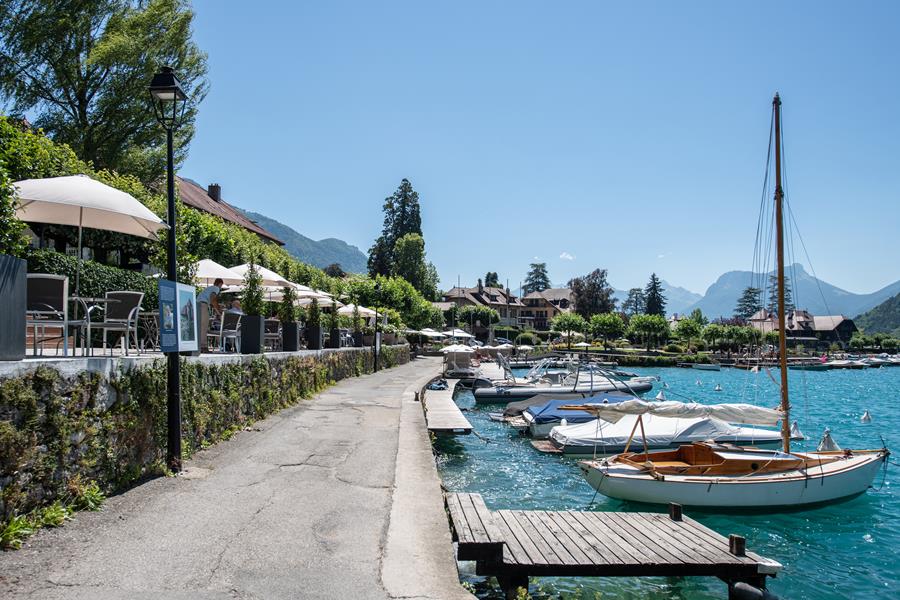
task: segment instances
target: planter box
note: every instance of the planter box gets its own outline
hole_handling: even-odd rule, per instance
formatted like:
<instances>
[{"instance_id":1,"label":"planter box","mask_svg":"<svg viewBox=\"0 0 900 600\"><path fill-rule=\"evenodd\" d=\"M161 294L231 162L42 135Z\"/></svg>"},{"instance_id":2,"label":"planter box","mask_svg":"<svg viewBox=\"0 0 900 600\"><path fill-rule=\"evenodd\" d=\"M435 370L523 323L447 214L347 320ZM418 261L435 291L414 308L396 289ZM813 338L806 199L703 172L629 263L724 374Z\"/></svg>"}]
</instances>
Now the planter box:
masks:
<instances>
[{"instance_id":1,"label":"planter box","mask_svg":"<svg viewBox=\"0 0 900 600\"><path fill-rule=\"evenodd\" d=\"M0 312L0 360L8 361L21 360L25 357L26 334L25 330L26 298L26 275L27 261L0 253L0 304L3 308Z\"/></svg>"},{"instance_id":2,"label":"planter box","mask_svg":"<svg viewBox=\"0 0 900 600\"><path fill-rule=\"evenodd\" d=\"M372 347L374 344L374 335L363 335L363 345L367 347Z\"/></svg>"},{"instance_id":3,"label":"planter box","mask_svg":"<svg viewBox=\"0 0 900 600\"><path fill-rule=\"evenodd\" d=\"M297 351L300 347L300 328L298 323L294 322L284 322L282 325L282 338L283 336L282 347L283 351Z\"/></svg>"},{"instance_id":4,"label":"planter box","mask_svg":"<svg viewBox=\"0 0 900 600\"><path fill-rule=\"evenodd\" d=\"M387 333L383 334L383 340L384 344L390 345L396 343L396 334L392 333Z\"/></svg>"},{"instance_id":5,"label":"planter box","mask_svg":"<svg viewBox=\"0 0 900 600\"><path fill-rule=\"evenodd\" d=\"M241 354L260 354L264 352L264 342L265 324L264 317L260 316L243 315L241 318Z\"/></svg>"},{"instance_id":6,"label":"planter box","mask_svg":"<svg viewBox=\"0 0 900 600\"><path fill-rule=\"evenodd\" d=\"M352 335L354 343L354 347L362 347L364 343L364 335L360 332L354 332Z\"/></svg>"},{"instance_id":7,"label":"planter box","mask_svg":"<svg viewBox=\"0 0 900 600\"><path fill-rule=\"evenodd\" d=\"M340 340L341 342L340 330L338 329L331 329L329 337L329 348L341 348Z\"/></svg>"},{"instance_id":8,"label":"planter box","mask_svg":"<svg viewBox=\"0 0 900 600\"><path fill-rule=\"evenodd\" d=\"M318 350L323 348L323 334L321 326L308 326L306 328L306 334L307 348L309 349Z\"/></svg>"}]
</instances>

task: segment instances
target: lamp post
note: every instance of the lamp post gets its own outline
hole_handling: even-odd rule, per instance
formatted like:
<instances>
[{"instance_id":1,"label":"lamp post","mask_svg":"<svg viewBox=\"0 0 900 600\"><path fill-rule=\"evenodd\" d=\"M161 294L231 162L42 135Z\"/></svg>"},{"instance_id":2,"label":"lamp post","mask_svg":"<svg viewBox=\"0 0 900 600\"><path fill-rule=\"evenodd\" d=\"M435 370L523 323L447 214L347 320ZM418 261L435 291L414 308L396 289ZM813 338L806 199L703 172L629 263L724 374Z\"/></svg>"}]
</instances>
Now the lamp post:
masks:
<instances>
[{"instance_id":1,"label":"lamp post","mask_svg":"<svg viewBox=\"0 0 900 600\"><path fill-rule=\"evenodd\" d=\"M167 243L167 279L177 282L176 241L176 216L174 175L173 130L181 124L187 103L187 97L171 67L164 67L153 78L149 87L151 101L156 119L165 128L167 136L167 221L169 228ZM177 351L167 353L167 423L168 435L166 463L169 469L176 472L181 470L181 413L180 390L179 355Z\"/></svg>"},{"instance_id":2,"label":"lamp post","mask_svg":"<svg viewBox=\"0 0 900 600\"><path fill-rule=\"evenodd\" d=\"M378 356L379 352L378 321L378 312L377 308L379 300L380 290L380 283L376 282L374 286L375 296L376 294L375 303L375 317L373 337L374 372L377 372L379 368Z\"/></svg>"}]
</instances>

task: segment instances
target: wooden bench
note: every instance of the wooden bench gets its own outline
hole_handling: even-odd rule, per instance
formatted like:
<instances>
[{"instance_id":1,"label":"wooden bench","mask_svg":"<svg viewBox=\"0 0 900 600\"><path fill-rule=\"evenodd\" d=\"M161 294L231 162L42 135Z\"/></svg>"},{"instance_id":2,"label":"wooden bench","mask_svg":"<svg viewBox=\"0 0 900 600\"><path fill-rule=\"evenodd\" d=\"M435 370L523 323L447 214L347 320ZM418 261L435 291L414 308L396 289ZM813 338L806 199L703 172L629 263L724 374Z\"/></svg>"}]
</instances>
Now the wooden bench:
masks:
<instances>
[{"instance_id":1,"label":"wooden bench","mask_svg":"<svg viewBox=\"0 0 900 600\"><path fill-rule=\"evenodd\" d=\"M460 493L447 493L444 499L449 513L454 541L458 543L457 555L459 560L469 560L492 564L502 562L504 543L502 533L495 523L480 494Z\"/></svg>"}]
</instances>

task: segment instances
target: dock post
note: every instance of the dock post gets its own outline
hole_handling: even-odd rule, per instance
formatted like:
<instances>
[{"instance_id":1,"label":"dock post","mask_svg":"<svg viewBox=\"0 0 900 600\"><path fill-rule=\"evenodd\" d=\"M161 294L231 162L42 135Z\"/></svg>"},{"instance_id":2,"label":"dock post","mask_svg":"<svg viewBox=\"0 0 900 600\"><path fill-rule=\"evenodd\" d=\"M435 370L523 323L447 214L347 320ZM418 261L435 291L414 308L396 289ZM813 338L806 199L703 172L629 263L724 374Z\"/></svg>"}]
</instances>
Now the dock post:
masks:
<instances>
[{"instance_id":1,"label":"dock post","mask_svg":"<svg viewBox=\"0 0 900 600\"><path fill-rule=\"evenodd\" d=\"M496 577L501 588L507 600L516 600L519 588L524 588L527 592L529 584L529 579L528 575L520 574L498 574Z\"/></svg>"},{"instance_id":2,"label":"dock post","mask_svg":"<svg viewBox=\"0 0 900 600\"><path fill-rule=\"evenodd\" d=\"M682 505L675 503L669 503L669 516L671 520L676 521L682 521Z\"/></svg>"},{"instance_id":3,"label":"dock post","mask_svg":"<svg viewBox=\"0 0 900 600\"><path fill-rule=\"evenodd\" d=\"M745 537L734 534L729 534L729 552L736 556L746 556L746 542Z\"/></svg>"}]
</instances>

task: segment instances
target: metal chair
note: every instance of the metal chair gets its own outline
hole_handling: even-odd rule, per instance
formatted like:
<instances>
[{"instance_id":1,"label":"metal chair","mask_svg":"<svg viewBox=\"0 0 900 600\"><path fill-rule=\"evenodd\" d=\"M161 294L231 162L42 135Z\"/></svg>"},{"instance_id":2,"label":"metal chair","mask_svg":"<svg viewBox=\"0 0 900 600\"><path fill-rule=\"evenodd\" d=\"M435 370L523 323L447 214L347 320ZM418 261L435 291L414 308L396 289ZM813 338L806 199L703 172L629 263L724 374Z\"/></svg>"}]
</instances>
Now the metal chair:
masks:
<instances>
[{"instance_id":1,"label":"metal chair","mask_svg":"<svg viewBox=\"0 0 900 600\"><path fill-rule=\"evenodd\" d=\"M221 316L221 322L220 329L212 335L219 339L220 352L225 352L226 344L228 340L232 341L235 352L240 353L241 340L240 323L241 314L227 311Z\"/></svg>"},{"instance_id":2,"label":"metal chair","mask_svg":"<svg viewBox=\"0 0 900 600\"><path fill-rule=\"evenodd\" d=\"M281 324L279 320L275 319L266 319L264 325L264 344L268 347L271 342L272 351L278 351L282 346Z\"/></svg>"},{"instance_id":3,"label":"metal chair","mask_svg":"<svg viewBox=\"0 0 900 600\"><path fill-rule=\"evenodd\" d=\"M68 336L70 329L82 330L85 324L84 320L69 320L68 304L69 306L68 281L67 276L44 274L27 274L26 327L25 336L30 326L33 330L33 355L38 356L38 347L40 343L40 354L43 355L43 343L48 340L57 340L62 342L64 356L68 356ZM45 332L47 328L60 330L60 335L47 336Z\"/></svg>"},{"instance_id":4,"label":"metal chair","mask_svg":"<svg viewBox=\"0 0 900 600\"><path fill-rule=\"evenodd\" d=\"M141 303L145 293L130 291L112 291L105 294L106 300L111 300L106 307L103 321L92 326L103 330L103 350L107 348L107 335L109 331L122 333L122 340L125 355L128 355L129 345L133 342L135 349L140 353L140 347L138 339L138 325L140 318ZM112 354L112 347L109 352Z\"/></svg>"}]
</instances>

